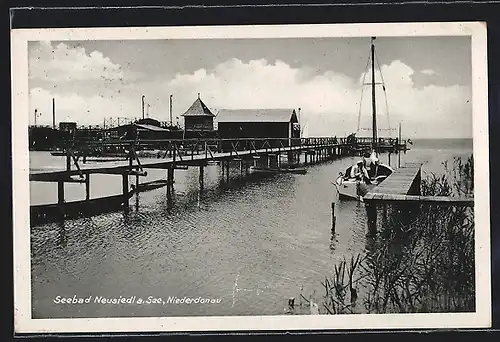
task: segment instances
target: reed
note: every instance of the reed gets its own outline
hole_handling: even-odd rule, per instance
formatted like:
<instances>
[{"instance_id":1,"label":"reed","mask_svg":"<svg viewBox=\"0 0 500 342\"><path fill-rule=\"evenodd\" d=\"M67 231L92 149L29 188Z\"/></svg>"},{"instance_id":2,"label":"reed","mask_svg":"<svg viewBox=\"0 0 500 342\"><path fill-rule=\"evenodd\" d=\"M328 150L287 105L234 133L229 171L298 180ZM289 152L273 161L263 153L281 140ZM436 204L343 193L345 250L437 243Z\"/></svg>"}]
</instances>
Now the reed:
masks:
<instances>
[{"instance_id":1,"label":"reed","mask_svg":"<svg viewBox=\"0 0 500 342\"><path fill-rule=\"evenodd\" d=\"M363 255L359 254L343 260L334 267L333 274L322 283L325 290L322 306L326 314L365 313L469 312L475 310L474 214L472 208L455 206L419 205L417 214L409 218L407 208L401 206L388 208L385 218L375 234L367 235L367 251ZM455 157L452 168L445 162L443 166L444 172L440 175L431 173L423 177L421 187L422 195L457 196L465 196L473 194L473 156L465 160ZM358 295L363 305L363 310L355 310Z\"/></svg>"}]
</instances>

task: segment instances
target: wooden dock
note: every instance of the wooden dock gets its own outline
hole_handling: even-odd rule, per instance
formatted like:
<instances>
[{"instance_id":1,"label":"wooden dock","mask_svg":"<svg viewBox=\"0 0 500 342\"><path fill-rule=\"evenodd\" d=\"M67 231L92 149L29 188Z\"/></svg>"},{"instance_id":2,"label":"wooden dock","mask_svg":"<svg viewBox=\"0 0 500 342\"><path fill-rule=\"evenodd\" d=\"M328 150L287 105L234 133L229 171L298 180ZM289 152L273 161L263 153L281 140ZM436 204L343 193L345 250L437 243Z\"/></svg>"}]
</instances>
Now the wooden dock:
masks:
<instances>
[{"instance_id":1,"label":"wooden dock","mask_svg":"<svg viewBox=\"0 0 500 342\"><path fill-rule=\"evenodd\" d=\"M420 195L421 168L424 163L407 163L402 167L397 169L381 183L364 196L364 199L380 198L380 195Z\"/></svg>"},{"instance_id":2,"label":"wooden dock","mask_svg":"<svg viewBox=\"0 0 500 342\"><path fill-rule=\"evenodd\" d=\"M420 203L433 204L452 205L471 206L475 205L473 197L468 197L430 196L421 196L420 190L421 176L421 170L423 163L408 163L398 169L379 185L374 188L362 198L365 202L370 204L383 203Z\"/></svg>"},{"instance_id":3,"label":"wooden dock","mask_svg":"<svg viewBox=\"0 0 500 342\"><path fill-rule=\"evenodd\" d=\"M303 138L294 140L278 138L191 140L122 141L101 144L97 146L120 148L128 155L127 160L120 162L109 162L99 165L85 164L85 151L93 144L74 146L68 146L65 151L66 163L61 169L45 170L30 170L29 179L35 182L58 182L58 198L56 203L39 206L31 205L32 217L47 220L70 215L78 215L82 212L91 213L93 209L104 209L108 200L112 199L113 207L128 207L131 191L128 176L135 176L135 184L132 192L139 192L166 186L167 198L171 202L174 179L174 170L198 166L200 191L204 189L204 167L214 163L221 164L222 175L229 181L229 163L233 161L239 162L241 172L248 174L251 166L266 170L281 170L283 166L279 157L284 154L292 165L299 163L299 154L305 154L305 164L319 163L346 154L346 144L334 138ZM107 198L90 199L90 179L92 174L105 174L122 176L122 194ZM85 183L86 195L85 200L73 202L65 202L65 183ZM147 175L147 169L166 169L166 179L140 185L139 178ZM137 151L152 149L150 148L162 149L157 152L157 158L139 158ZM310 155L304 153L312 151L315 153ZM287 171L301 171L300 168Z\"/></svg>"}]
</instances>

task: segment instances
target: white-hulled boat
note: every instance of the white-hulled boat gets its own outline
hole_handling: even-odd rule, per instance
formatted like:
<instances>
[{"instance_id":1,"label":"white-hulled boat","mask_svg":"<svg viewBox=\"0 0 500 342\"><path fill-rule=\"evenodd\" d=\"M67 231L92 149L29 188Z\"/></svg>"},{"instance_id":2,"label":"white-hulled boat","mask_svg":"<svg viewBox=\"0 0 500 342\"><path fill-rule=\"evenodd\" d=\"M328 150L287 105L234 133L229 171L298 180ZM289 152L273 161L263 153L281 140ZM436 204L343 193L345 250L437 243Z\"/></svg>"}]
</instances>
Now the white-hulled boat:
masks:
<instances>
[{"instance_id":1,"label":"white-hulled boat","mask_svg":"<svg viewBox=\"0 0 500 342\"><path fill-rule=\"evenodd\" d=\"M354 177L351 169L357 165L353 165L347 168L344 173L340 173L334 184L338 192L340 199L349 200L362 200L365 194L385 180L388 176L394 172L394 169L388 165L381 163L379 163L374 152L369 158L370 164L369 170L367 167L369 180L364 177ZM361 162L365 162L362 159Z\"/></svg>"}]
</instances>

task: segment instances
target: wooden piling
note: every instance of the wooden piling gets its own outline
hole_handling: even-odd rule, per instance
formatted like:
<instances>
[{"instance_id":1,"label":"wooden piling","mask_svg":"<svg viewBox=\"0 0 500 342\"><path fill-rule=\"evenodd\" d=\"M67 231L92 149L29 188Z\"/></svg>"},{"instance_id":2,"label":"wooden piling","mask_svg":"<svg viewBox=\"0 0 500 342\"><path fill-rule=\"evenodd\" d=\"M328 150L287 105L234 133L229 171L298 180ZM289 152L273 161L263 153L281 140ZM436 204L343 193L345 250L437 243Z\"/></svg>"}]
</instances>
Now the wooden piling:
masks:
<instances>
[{"instance_id":1,"label":"wooden piling","mask_svg":"<svg viewBox=\"0 0 500 342\"><path fill-rule=\"evenodd\" d=\"M62 180L58 180L58 204L63 204L65 202L64 197L64 181Z\"/></svg>"},{"instance_id":2,"label":"wooden piling","mask_svg":"<svg viewBox=\"0 0 500 342\"><path fill-rule=\"evenodd\" d=\"M129 185L128 173L123 173L122 176L122 185L123 189L124 205L126 207L128 207L129 203L128 199Z\"/></svg>"},{"instance_id":3,"label":"wooden piling","mask_svg":"<svg viewBox=\"0 0 500 342\"><path fill-rule=\"evenodd\" d=\"M332 202L331 204L332 220L332 228L331 228L333 233L335 233L336 225L335 207L335 202Z\"/></svg>"},{"instance_id":4,"label":"wooden piling","mask_svg":"<svg viewBox=\"0 0 500 342\"><path fill-rule=\"evenodd\" d=\"M203 190L204 184L204 166L202 165L200 165L199 170L199 182L200 190Z\"/></svg>"},{"instance_id":5,"label":"wooden piling","mask_svg":"<svg viewBox=\"0 0 500 342\"><path fill-rule=\"evenodd\" d=\"M70 150L68 146L66 149L66 170L69 171L71 170L71 159Z\"/></svg>"},{"instance_id":6,"label":"wooden piling","mask_svg":"<svg viewBox=\"0 0 500 342\"><path fill-rule=\"evenodd\" d=\"M375 204L370 203L366 203L365 207L366 209L367 217L368 223L367 221L368 229L369 233L371 234L376 233L377 229L377 208Z\"/></svg>"},{"instance_id":7,"label":"wooden piling","mask_svg":"<svg viewBox=\"0 0 500 342\"><path fill-rule=\"evenodd\" d=\"M87 173L85 176L85 182L86 196L86 200L89 200L90 198L90 173Z\"/></svg>"}]
</instances>

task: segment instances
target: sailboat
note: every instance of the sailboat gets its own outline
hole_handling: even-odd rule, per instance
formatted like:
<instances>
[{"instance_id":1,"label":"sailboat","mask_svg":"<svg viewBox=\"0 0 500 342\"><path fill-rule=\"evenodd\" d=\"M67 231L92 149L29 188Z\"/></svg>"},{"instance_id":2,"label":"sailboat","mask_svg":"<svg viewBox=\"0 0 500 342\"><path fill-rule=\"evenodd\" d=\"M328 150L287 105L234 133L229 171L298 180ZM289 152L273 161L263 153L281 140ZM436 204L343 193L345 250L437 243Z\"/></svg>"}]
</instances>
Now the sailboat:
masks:
<instances>
[{"instance_id":1,"label":"sailboat","mask_svg":"<svg viewBox=\"0 0 500 342\"><path fill-rule=\"evenodd\" d=\"M340 173L334 184L338 192L340 199L355 200L363 201L363 196L386 179L390 175L394 172L394 169L388 165L379 162L378 157L378 150L377 124L375 90L375 47L374 43L375 37L371 38L371 74L372 78L371 82L372 94L372 151L369 156L365 156L353 165L348 167L345 171Z\"/></svg>"}]
</instances>

